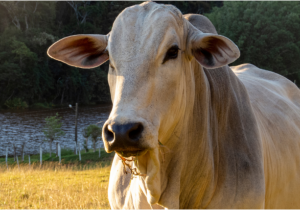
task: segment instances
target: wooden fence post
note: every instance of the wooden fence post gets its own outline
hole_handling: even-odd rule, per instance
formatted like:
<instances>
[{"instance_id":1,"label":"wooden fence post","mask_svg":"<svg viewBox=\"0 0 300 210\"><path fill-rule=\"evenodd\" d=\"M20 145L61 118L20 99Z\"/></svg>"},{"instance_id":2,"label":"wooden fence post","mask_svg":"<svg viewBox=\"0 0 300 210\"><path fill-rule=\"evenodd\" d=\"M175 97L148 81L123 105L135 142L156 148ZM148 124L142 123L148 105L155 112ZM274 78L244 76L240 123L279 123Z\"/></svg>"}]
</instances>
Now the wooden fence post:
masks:
<instances>
[{"instance_id":1,"label":"wooden fence post","mask_svg":"<svg viewBox=\"0 0 300 210\"><path fill-rule=\"evenodd\" d=\"M79 145L79 152L78 150L79 154L79 161L81 161L81 152L80 143Z\"/></svg>"},{"instance_id":2,"label":"wooden fence post","mask_svg":"<svg viewBox=\"0 0 300 210\"><path fill-rule=\"evenodd\" d=\"M77 156L77 126L78 112L78 103L76 103L75 116L75 138L76 152L75 150Z\"/></svg>"},{"instance_id":3,"label":"wooden fence post","mask_svg":"<svg viewBox=\"0 0 300 210\"><path fill-rule=\"evenodd\" d=\"M14 161L16 161L16 148L15 144L13 144L14 154Z\"/></svg>"},{"instance_id":4,"label":"wooden fence post","mask_svg":"<svg viewBox=\"0 0 300 210\"><path fill-rule=\"evenodd\" d=\"M6 149L6 159L5 157L7 169L8 169L8 146Z\"/></svg>"},{"instance_id":5,"label":"wooden fence post","mask_svg":"<svg viewBox=\"0 0 300 210\"><path fill-rule=\"evenodd\" d=\"M22 155L21 153L22 157L22 162L24 162L24 151L25 143L23 143L22 146Z\"/></svg>"},{"instance_id":6,"label":"wooden fence post","mask_svg":"<svg viewBox=\"0 0 300 210\"><path fill-rule=\"evenodd\" d=\"M40 144L40 166L42 166L42 146Z\"/></svg>"},{"instance_id":7,"label":"wooden fence post","mask_svg":"<svg viewBox=\"0 0 300 210\"><path fill-rule=\"evenodd\" d=\"M17 164L19 169L20 169L19 165L18 156L16 156Z\"/></svg>"},{"instance_id":8,"label":"wooden fence post","mask_svg":"<svg viewBox=\"0 0 300 210\"><path fill-rule=\"evenodd\" d=\"M59 160L59 164L61 164L61 148L59 143L58 146L58 152Z\"/></svg>"},{"instance_id":9,"label":"wooden fence post","mask_svg":"<svg viewBox=\"0 0 300 210\"><path fill-rule=\"evenodd\" d=\"M28 156L29 165L31 165L30 157L30 153Z\"/></svg>"}]
</instances>

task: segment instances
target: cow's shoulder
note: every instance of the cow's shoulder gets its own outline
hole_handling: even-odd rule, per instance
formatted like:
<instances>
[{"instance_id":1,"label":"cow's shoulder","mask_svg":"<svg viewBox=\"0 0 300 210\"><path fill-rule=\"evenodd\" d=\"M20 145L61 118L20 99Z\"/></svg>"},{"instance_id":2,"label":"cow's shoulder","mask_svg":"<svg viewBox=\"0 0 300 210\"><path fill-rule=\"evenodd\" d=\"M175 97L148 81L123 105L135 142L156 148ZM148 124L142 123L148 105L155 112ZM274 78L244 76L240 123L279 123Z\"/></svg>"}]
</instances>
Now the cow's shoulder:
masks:
<instances>
[{"instance_id":1,"label":"cow's shoulder","mask_svg":"<svg viewBox=\"0 0 300 210\"><path fill-rule=\"evenodd\" d=\"M258 99L260 97L264 94L257 94L261 92L265 93L269 92L270 96L268 97L273 97L277 98L279 95L283 99L298 103L298 107L300 104L300 95L299 88L292 82L283 76L271 71L266 70L259 68L254 65L250 64L242 64L242 65L230 67L233 71L244 84L250 94L250 98L254 98Z\"/></svg>"},{"instance_id":2,"label":"cow's shoulder","mask_svg":"<svg viewBox=\"0 0 300 210\"><path fill-rule=\"evenodd\" d=\"M254 112L264 150L263 151L264 169L265 179L267 184L266 193L265 208L282 208L296 206L300 205L294 197L289 195L299 195L300 191L299 189L300 181L298 177L300 176L299 166L300 158L299 153L300 143L299 139L300 133L300 93L299 89L293 82L282 76L273 72L262 69L250 64L243 64L231 68L245 86L249 96L252 108ZM281 189L279 193L278 189Z\"/></svg>"},{"instance_id":3,"label":"cow's shoulder","mask_svg":"<svg viewBox=\"0 0 300 210\"><path fill-rule=\"evenodd\" d=\"M235 73L238 77L246 77L244 76L251 77L257 77L257 79L271 80L276 81L281 81L279 82L284 83L288 82L289 84L289 80L288 80L284 77L278 74L271 71L262 69L252 64L248 63L244 64L243 64L236 66L232 66L230 67Z\"/></svg>"},{"instance_id":4,"label":"cow's shoulder","mask_svg":"<svg viewBox=\"0 0 300 210\"><path fill-rule=\"evenodd\" d=\"M202 15L196 14L185 14L184 17L186 19L194 26L198 29L205 33L209 33L218 34L214 26L210 20L206 17Z\"/></svg>"}]
</instances>

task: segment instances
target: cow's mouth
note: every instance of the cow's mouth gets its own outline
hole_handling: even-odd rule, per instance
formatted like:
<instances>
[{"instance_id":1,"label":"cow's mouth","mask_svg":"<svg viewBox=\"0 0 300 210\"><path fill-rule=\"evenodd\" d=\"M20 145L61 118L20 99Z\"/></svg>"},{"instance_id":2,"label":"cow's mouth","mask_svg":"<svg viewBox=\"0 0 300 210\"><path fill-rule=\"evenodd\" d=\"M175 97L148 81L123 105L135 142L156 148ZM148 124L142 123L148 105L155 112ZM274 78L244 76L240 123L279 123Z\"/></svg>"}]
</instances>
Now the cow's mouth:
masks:
<instances>
[{"instance_id":1,"label":"cow's mouth","mask_svg":"<svg viewBox=\"0 0 300 210\"><path fill-rule=\"evenodd\" d=\"M132 151L116 151L116 153L120 156L128 158L126 157L133 157L131 156L137 157L135 156L140 156L144 155L147 151L148 150L136 150Z\"/></svg>"}]
</instances>

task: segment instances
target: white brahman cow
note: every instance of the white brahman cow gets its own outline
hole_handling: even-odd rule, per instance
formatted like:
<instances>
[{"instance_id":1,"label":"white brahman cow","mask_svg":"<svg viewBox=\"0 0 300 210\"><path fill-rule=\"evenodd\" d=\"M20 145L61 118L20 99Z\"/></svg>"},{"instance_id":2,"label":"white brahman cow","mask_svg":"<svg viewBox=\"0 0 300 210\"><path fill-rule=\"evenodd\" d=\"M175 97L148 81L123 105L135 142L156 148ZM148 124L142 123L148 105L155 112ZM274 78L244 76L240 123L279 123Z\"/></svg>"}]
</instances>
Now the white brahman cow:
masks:
<instances>
[{"instance_id":1,"label":"white brahman cow","mask_svg":"<svg viewBox=\"0 0 300 210\"><path fill-rule=\"evenodd\" d=\"M211 22L205 17L198 15L189 15L183 16L179 10L173 6L148 2L125 9L116 19L109 35L78 35L65 38L53 44L48 51L48 55L55 59L80 68L95 68L110 59L110 65L108 78L113 106L111 113L103 128L103 136L106 152L116 152L111 170L108 193L110 204L112 208L222 208L300 208L300 92L294 84L280 75L260 69L253 65L247 64L229 68L228 64L236 60L240 54L238 47L229 39L218 34Z\"/></svg>"}]
</instances>

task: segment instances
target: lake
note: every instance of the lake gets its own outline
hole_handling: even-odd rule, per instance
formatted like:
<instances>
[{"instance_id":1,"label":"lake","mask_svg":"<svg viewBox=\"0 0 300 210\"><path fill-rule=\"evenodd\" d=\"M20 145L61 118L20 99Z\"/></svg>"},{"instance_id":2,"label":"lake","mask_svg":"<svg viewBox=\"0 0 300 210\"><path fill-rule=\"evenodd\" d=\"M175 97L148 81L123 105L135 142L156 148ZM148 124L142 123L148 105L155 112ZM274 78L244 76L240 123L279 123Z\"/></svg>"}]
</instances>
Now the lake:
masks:
<instances>
[{"instance_id":1,"label":"lake","mask_svg":"<svg viewBox=\"0 0 300 210\"><path fill-rule=\"evenodd\" d=\"M13 144L15 144L17 148L17 156L21 155L21 150L22 144L26 143L24 149L25 154L35 154L39 153L39 148L41 144L44 151L48 152L50 147L48 141L45 141L45 137L42 131L45 125L45 118L47 117L54 116L57 112L61 118L62 125L62 129L66 134L52 143L52 152L55 152L56 142L60 142L61 147L67 149L74 149L75 145L75 111L68 107L65 108L60 108L32 110L13 110L5 111L7 110L0 111L0 156L4 156L8 146L9 155L13 155ZM96 124L102 127L104 123L108 118L112 105L101 105L79 106L78 113L78 143L83 150L84 138L82 134L82 129L91 124ZM100 137L96 148L103 147L103 143ZM88 147L92 149L92 140L89 138ZM72 108L75 108L74 104Z\"/></svg>"}]
</instances>

